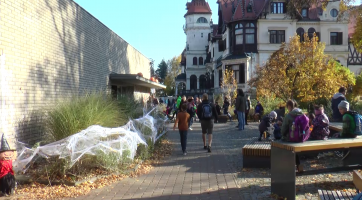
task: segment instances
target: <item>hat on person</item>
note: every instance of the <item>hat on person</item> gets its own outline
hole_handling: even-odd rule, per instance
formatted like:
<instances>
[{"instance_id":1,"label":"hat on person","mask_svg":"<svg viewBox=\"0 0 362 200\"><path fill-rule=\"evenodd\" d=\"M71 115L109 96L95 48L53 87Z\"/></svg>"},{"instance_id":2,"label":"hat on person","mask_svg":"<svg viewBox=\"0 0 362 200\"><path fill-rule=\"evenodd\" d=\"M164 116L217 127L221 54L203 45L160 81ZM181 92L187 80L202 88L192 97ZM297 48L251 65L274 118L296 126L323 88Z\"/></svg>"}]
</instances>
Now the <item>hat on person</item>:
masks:
<instances>
[{"instance_id":1,"label":"hat on person","mask_svg":"<svg viewBox=\"0 0 362 200\"><path fill-rule=\"evenodd\" d=\"M277 113L274 111L272 111L269 115L269 117L274 119L277 118Z\"/></svg>"},{"instance_id":2,"label":"hat on person","mask_svg":"<svg viewBox=\"0 0 362 200\"><path fill-rule=\"evenodd\" d=\"M3 132L1 140L0 153L7 151L16 151L13 149L11 149L5 137L5 135Z\"/></svg>"},{"instance_id":3,"label":"hat on person","mask_svg":"<svg viewBox=\"0 0 362 200\"><path fill-rule=\"evenodd\" d=\"M349 108L349 103L346 101L342 101L338 104L338 108L341 109L342 109L342 108L347 110L348 112Z\"/></svg>"}]
</instances>

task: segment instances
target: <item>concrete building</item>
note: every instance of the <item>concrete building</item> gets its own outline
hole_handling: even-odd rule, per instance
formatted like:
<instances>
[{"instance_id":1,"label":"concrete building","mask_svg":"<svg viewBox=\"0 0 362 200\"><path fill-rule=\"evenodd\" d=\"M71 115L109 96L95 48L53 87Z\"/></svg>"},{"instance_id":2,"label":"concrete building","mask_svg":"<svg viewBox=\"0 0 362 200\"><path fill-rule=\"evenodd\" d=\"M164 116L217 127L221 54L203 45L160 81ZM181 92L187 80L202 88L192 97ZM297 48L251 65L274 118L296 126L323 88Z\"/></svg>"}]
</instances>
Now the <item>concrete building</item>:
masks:
<instances>
[{"instance_id":1,"label":"concrete building","mask_svg":"<svg viewBox=\"0 0 362 200\"><path fill-rule=\"evenodd\" d=\"M41 117L36 112L50 106L56 101L69 95L94 90L104 90L111 91L115 94L132 94L142 101L148 98L151 88L164 88L164 86L150 81L150 60L85 10L71 0L39 0L35 1L19 0L0 0L0 52L1 56L0 77L0 107L1 114L0 131L5 133L10 142L17 140L31 144L39 140L43 135L38 122ZM144 73L143 77L136 75L140 72Z\"/></svg>"}]
</instances>

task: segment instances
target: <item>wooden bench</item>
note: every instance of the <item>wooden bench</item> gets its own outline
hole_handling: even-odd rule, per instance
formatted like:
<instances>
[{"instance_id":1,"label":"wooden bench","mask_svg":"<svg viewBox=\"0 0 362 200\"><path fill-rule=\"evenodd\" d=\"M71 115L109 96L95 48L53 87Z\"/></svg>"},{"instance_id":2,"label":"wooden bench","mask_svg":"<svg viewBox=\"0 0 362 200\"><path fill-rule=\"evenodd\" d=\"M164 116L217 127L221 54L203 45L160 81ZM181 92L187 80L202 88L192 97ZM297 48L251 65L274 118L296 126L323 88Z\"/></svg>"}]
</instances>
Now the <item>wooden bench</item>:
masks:
<instances>
[{"instance_id":1,"label":"wooden bench","mask_svg":"<svg viewBox=\"0 0 362 200\"><path fill-rule=\"evenodd\" d=\"M303 143L293 143L274 141L271 144L271 193L284 197L290 200L294 200L296 196L296 190L295 185L296 179L296 175L303 175L320 173L338 171L361 168L362 164L362 137L360 136L353 139L346 139L334 138L324 141L325 140L317 141L307 141ZM296 173L296 155L306 153L329 151L337 151L340 150L349 150L350 152L349 156L343 160L343 167L307 171L300 173Z\"/></svg>"},{"instance_id":2,"label":"wooden bench","mask_svg":"<svg viewBox=\"0 0 362 200\"><path fill-rule=\"evenodd\" d=\"M353 192L334 191L324 190L318 190L319 198L321 200L353 200L353 199L357 194Z\"/></svg>"},{"instance_id":3,"label":"wooden bench","mask_svg":"<svg viewBox=\"0 0 362 200\"><path fill-rule=\"evenodd\" d=\"M330 131L333 132L342 132L343 123L341 122L330 122L329 127Z\"/></svg>"},{"instance_id":4,"label":"wooden bench","mask_svg":"<svg viewBox=\"0 0 362 200\"><path fill-rule=\"evenodd\" d=\"M258 141L258 139L254 138L249 143L244 146L242 150L243 160L243 168L270 168L270 163L271 147L271 143L272 142L263 140L264 141Z\"/></svg>"},{"instance_id":5,"label":"wooden bench","mask_svg":"<svg viewBox=\"0 0 362 200\"><path fill-rule=\"evenodd\" d=\"M227 122L229 119L230 118L226 115L219 115L218 118L218 123L227 123Z\"/></svg>"}]
</instances>

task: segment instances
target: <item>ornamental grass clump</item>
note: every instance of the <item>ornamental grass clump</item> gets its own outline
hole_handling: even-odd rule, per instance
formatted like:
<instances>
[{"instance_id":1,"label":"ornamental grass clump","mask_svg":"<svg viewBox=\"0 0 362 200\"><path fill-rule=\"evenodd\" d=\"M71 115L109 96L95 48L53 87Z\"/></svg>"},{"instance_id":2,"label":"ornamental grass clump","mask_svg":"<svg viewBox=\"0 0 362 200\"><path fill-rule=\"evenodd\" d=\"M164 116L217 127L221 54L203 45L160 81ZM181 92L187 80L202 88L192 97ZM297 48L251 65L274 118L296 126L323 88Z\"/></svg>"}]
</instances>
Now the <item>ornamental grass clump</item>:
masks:
<instances>
[{"instance_id":1,"label":"ornamental grass clump","mask_svg":"<svg viewBox=\"0 0 362 200\"><path fill-rule=\"evenodd\" d=\"M111 128L120 126L121 116L117 101L112 99L112 97L103 92L89 92L82 96L73 96L70 98L58 101L53 108L48 111L45 126L47 131L53 138L56 141L60 140L79 132L93 125L98 125Z\"/></svg>"}]
</instances>

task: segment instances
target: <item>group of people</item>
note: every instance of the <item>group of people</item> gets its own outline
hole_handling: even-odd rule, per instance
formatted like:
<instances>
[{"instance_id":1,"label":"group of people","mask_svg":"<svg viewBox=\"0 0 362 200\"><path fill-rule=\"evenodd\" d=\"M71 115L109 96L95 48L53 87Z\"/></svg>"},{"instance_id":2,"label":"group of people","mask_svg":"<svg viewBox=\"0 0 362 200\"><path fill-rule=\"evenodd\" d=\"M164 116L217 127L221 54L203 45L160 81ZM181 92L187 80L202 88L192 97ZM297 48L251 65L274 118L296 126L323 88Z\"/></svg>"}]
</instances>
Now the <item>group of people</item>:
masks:
<instances>
[{"instance_id":1,"label":"group of people","mask_svg":"<svg viewBox=\"0 0 362 200\"><path fill-rule=\"evenodd\" d=\"M266 138L270 138L270 131L269 127L274 126L273 134L275 140L281 139L285 141L292 141L291 134L293 134L296 124L296 118L301 119L301 124L305 123L308 128L302 133L306 135L301 142L308 140L326 140L330 137L349 138L354 138L357 136L355 133L356 126L354 116L354 112L350 111L348 103L345 98L346 90L343 86L339 91L332 99L333 119L334 121L343 122L342 132L331 136L329 128L329 119L324 112L324 105L314 105L314 112L305 117L305 122L303 122L303 116L305 116L301 109L298 108L296 102L292 100L287 100L286 106L289 112L284 119L274 111L263 117L259 125L260 134L259 139L260 141L264 133Z\"/></svg>"},{"instance_id":2,"label":"group of people","mask_svg":"<svg viewBox=\"0 0 362 200\"><path fill-rule=\"evenodd\" d=\"M187 101L185 96L178 98L176 105L179 110L176 115L176 118L173 129L175 130L177 125L179 130L180 136L181 144L183 155L187 155L186 144L187 146L187 134L188 130L192 130L191 126L193 122L193 118L197 116L200 121L202 130L202 136L204 147L204 149L211 153L212 137L214 122L216 122L218 118L218 114L215 105L210 102L206 93L202 97L202 102L197 97L195 103L193 97L189 97ZM206 143L206 134L208 137L208 143Z\"/></svg>"}]
</instances>

